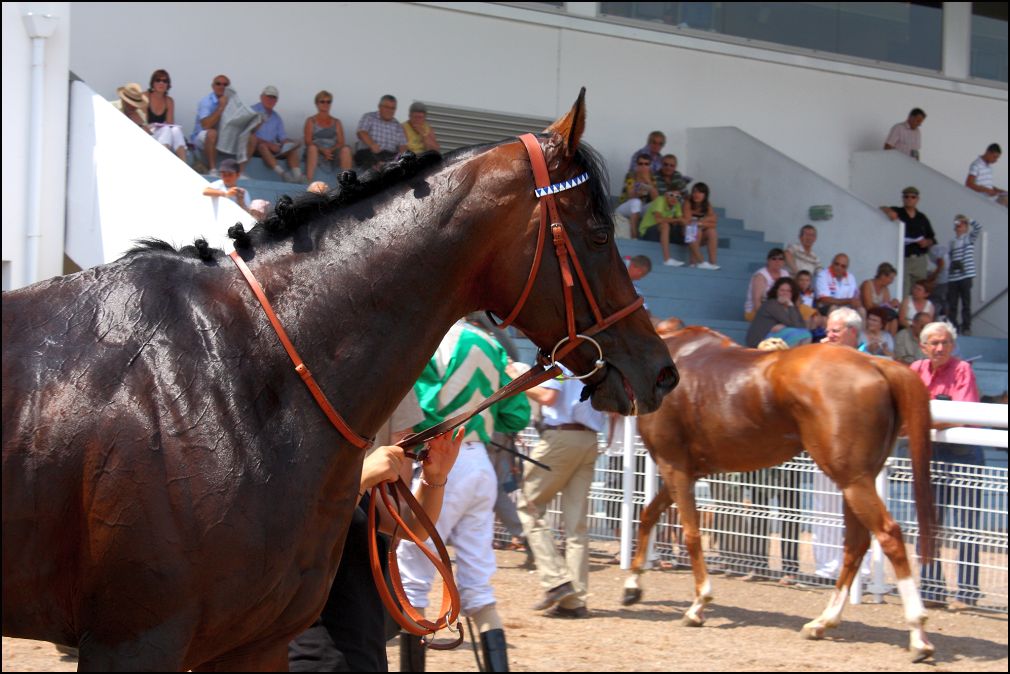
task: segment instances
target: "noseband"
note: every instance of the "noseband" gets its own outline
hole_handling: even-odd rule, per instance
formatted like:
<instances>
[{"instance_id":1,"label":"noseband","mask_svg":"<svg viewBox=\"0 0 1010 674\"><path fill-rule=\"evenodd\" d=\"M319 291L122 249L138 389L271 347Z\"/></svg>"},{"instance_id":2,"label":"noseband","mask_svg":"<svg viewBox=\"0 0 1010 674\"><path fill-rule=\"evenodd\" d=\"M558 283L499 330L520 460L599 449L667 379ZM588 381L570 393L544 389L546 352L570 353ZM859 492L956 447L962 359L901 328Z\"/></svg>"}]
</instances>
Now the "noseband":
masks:
<instances>
[{"instance_id":1,"label":"noseband","mask_svg":"<svg viewBox=\"0 0 1010 674\"><path fill-rule=\"evenodd\" d=\"M547 231L549 225L560 270L565 307L567 335L559 340L551 352L546 366L552 366L584 341L592 342L599 354L594 369L585 374L572 376L578 379L587 379L605 366L602 348L591 336L609 327L632 313L644 304L644 300L641 296L624 308L604 318L597 303L567 232L562 222L554 195L582 184L588 180L588 172L561 183L551 184L549 173L541 146L534 134L525 134L518 137L528 152L536 184L535 194L541 201L540 207L541 223L539 230L536 249L530 275L515 307L498 327L507 328L517 317L527 300L539 271ZM573 266L596 322L593 326L581 333L576 329L572 290L574 286ZM544 359L544 351L539 358Z\"/></svg>"}]
</instances>

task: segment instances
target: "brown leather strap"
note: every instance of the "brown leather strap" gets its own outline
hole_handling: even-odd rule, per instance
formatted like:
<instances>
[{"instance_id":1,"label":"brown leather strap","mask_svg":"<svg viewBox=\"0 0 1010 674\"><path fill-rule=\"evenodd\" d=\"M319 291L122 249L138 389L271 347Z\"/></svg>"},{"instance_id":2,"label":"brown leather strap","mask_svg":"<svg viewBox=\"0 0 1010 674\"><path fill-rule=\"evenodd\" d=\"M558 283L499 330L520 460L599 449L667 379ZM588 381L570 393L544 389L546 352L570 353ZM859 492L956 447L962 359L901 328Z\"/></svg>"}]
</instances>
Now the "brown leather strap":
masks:
<instances>
[{"instance_id":1,"label":"brown leather strap","mask_svg":"<svg viewBox=\"0 0 1010 674\"><path fill-rule=\"evenodd\" d=\"M557 365L548 368L543 363L538 363L533 367L488 397L472 410L456 415L420 432L414 433L402 439L397 445L406 449L412 448L422 444L444 433L467 423L470 419L479 414L492 405L504 399L532 388L562 373Z\"/></svg>"},{"instance_id":2,"label":"brown leather strap","mask_svg":"<svg viewBox=\"0 0 1010 674\"><path fill-rule=\"evenodd\" d=\"M456 647L463 641L462 627L458 619L461 608L459 592L452 575L451 562L447 550L434 525L402 480L398 478L395 482L384 482L372 487L368 512L369 542L369 559L374 581L381 600L389 613L404 630L416 636L425 637L447 628L457 634L457 638L439 642L425 641L426 647L438 650L448 650ZM430 621L410 603L403 588L396 553L396 536L392 542L387 554L391 583L399 604L393 598L388 589L383 575L378 552L376 526L378 502L380 498L400 530L416 544L418 548L431 562L443 581L441 606L436 621ZM397 495L403 499L430 537L436 547L437 555L426 546L423 540L410 530L400 515Z\"/></svg>"},{"instance_id":3,"label":"brown leather strap","mask_svg":"<svg viewBox=\"0 0 1010 674\"><path fill-rule=\"evenodd\" d=\"M361 449L368 448L373 442L357 434L351 429L332 406L297 352L271 306L260 284L236 250L229 255L243 275L259 302L299 375L320 407L333 425L350 443Z\"/></svg>"},{"instance_id":4,"label":"brown leather strap","mask_svg":"<svg viewBox=\"0 0 1010 674\"><path fill-rule=\"evenodd\" d=\"M547 430L572 431L587 431L597 433L594 430L580 423L562 423L564 424L552 425L545 425L543 429Z\"/></svg>"},{"instance_id":5,"label":"brown leather strap","mask_svg":"<svg viewBox=\"0 0 1010 674\"><path fill-rule=\"evenodd\" d=\"M568 353L582 341L578 337L579 331L575 323L572 289L574 285L573 266L596 324L581 333L589 337L603 330L635 311L644 304L644 299L639 297L629 305L608 317L603 317L590 286L586 275L579 262L569 236L561 221L554 194L547 193L539 199L540 223L536 250L531 270L523 290L513 310L498 327L507 328L518 316L531 291L540 267L546 231L550 227L561 274L565 308L565 327L569 342L562 348L562 353ZM524 134L518 137L527 150L534 176L537 189L550 186L550 177L543 151L536 137L532 134Z\"/></svg>"}]
</instances>

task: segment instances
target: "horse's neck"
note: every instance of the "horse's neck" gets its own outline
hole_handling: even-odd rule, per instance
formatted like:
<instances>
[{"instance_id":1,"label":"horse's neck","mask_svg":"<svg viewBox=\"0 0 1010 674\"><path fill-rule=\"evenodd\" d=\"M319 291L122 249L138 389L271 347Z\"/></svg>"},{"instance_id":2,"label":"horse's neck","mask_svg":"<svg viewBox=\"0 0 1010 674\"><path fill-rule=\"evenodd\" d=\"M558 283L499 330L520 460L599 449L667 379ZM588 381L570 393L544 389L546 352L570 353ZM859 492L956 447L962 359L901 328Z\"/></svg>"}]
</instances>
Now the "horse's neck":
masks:
<instances>
[{"instance_id":1,"label":"horse's neck","mask_svg":"<svg viewBox=\"0 0 1010 674\"><path fill-rule=\"evenodd\" d=\"M352 228L342 237L326 234L312 252L287 255L276 261L274 278L285 279L274 306L304 360L335 407L357 433L369 438L389 416L411 386L453 322L475 307L470 280L475 272L471 267L483 256L463 253L458 246L438 246L443 237L434 223L387 219Z\"/></svg>"}]
</instances>

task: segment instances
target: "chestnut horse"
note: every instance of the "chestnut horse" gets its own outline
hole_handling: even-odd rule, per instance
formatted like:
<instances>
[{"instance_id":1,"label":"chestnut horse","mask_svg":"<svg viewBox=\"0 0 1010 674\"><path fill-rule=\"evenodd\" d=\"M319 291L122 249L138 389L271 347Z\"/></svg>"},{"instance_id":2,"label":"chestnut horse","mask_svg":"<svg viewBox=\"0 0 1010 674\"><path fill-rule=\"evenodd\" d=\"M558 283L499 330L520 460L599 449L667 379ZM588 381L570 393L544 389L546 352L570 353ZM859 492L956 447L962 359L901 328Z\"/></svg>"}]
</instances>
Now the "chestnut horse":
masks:
<instances>
[{"instance_id":1,"label":"chestnut horse","mask_svg":"<svg viewBox=\"0 0 1010 674\"><path fill-rule=\"evenodd\" d=\"M644 571L650 531L672 502L676 502L695 581L695 600L683 618L686 625L701 626L704 606L712 600L712 591L702 553L699 520L694 494L695 480L711 473L751 471L780 464L805 449L824 473L840 487L844 499L845 549L843 566L825 612L802 628L808 638L821 638L826 628L837 626L852 583L873 533L892 563L911 632L910 644L916 660L926 659L934 651L923 630L925 615L899 529L875 490L874 479L883 466L902 426L908 431L921 540L927 548L933 526L932 496L929 488L930 430L929 395L917 376L905 366L837 345L809 345L785 351L766 352L740 347L721 334L702 327L688 327L664 338L683 378L675 391L664 400L659 411L638 419L638 430L666 485L642 512L632 576L625 582L625 606L641 598L640 575Z\"/></svg>"},{"instance_id":2,"label":"chestnut horse","mask_svg":"<svg viewBox=\"0 0 1010 674\"><path fill-rule=\"evenodd\" d=\"M79 646L81 670L281 670L287 668L287 643L319 615L337 567L355 503L364 451L335 430L294 371L246 281L225 254L199 245L178 251L153 241L112 263L3 294L3 634ZM591 323L587 293L563 288L558 260L550 249L534 262L541 225L529 150L514 140L438 155L409 156L375 174L342 174L340 190L279 202L276 214L247 233L233 227L236 248L262 284L288 334L342 418L360 437L371 438L411 386L448 328L461 315L484 308L506 316L531 286L515 324L547 352L565 335L566 295L572 296L579 328ZM626 308L635 310L595 335L607 363L586 381L595 407L622 413L653 411L677 382L673 363L642 309L617 249L599 158L581 143L585 114L583 91L571 110L531 143L544 153L550 180L572 187L555 195L563 227L604 317ZM563 360L574 372L590 372L599 356L596 348L582 341Z\"/></svg>"}]
</instances>

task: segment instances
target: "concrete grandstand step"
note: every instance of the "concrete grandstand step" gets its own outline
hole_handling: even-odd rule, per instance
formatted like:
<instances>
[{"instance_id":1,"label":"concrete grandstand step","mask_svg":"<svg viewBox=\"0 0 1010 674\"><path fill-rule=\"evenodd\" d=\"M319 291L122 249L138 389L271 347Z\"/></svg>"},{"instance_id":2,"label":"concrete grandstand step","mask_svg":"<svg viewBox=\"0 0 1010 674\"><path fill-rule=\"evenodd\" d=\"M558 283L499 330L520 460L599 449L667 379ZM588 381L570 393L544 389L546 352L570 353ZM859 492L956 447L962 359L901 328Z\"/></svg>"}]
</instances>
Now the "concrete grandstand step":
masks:
<instances>
[{"instance_id":1,"label":"concrete grandstand step","mask_svg":"<svg viewBox=\"0 0 1010 674\"><path fill-rule=\"evenodd\" d=\"M1008 351L1008 340L1003 339L967 336L959 336L957 341L960 352L964 358L973 358L980 355L983 361L1007 363Z\"/></svg>"},{"instance_id":2,"label":"concrete grandstand step","mask_svg":"<svg viewBox=\"0 0 1010 674\"><path fill-rule=\"evenodd\" d=\"M979 390L980 395L997 396L1008 390L1008 376L1007 363L987 363L983 361L974 361L972 364Z\"/></svg>"},{"instance_id":3,"label":"concrete grandstand step","mask_svg":"<svg viewBox=\"0 0 1010 674\"><path fill-rule=\"evenodd\" d=\"M661 272L652 273L635 283L646 297L669 298L689 298L708 297L721 300L728 299L739 300L742 306L746 292L749 275L724 273L722 269L715 271L710 271L685 268L669 268L664 266Z\"/></svg>"}]
</instances>

